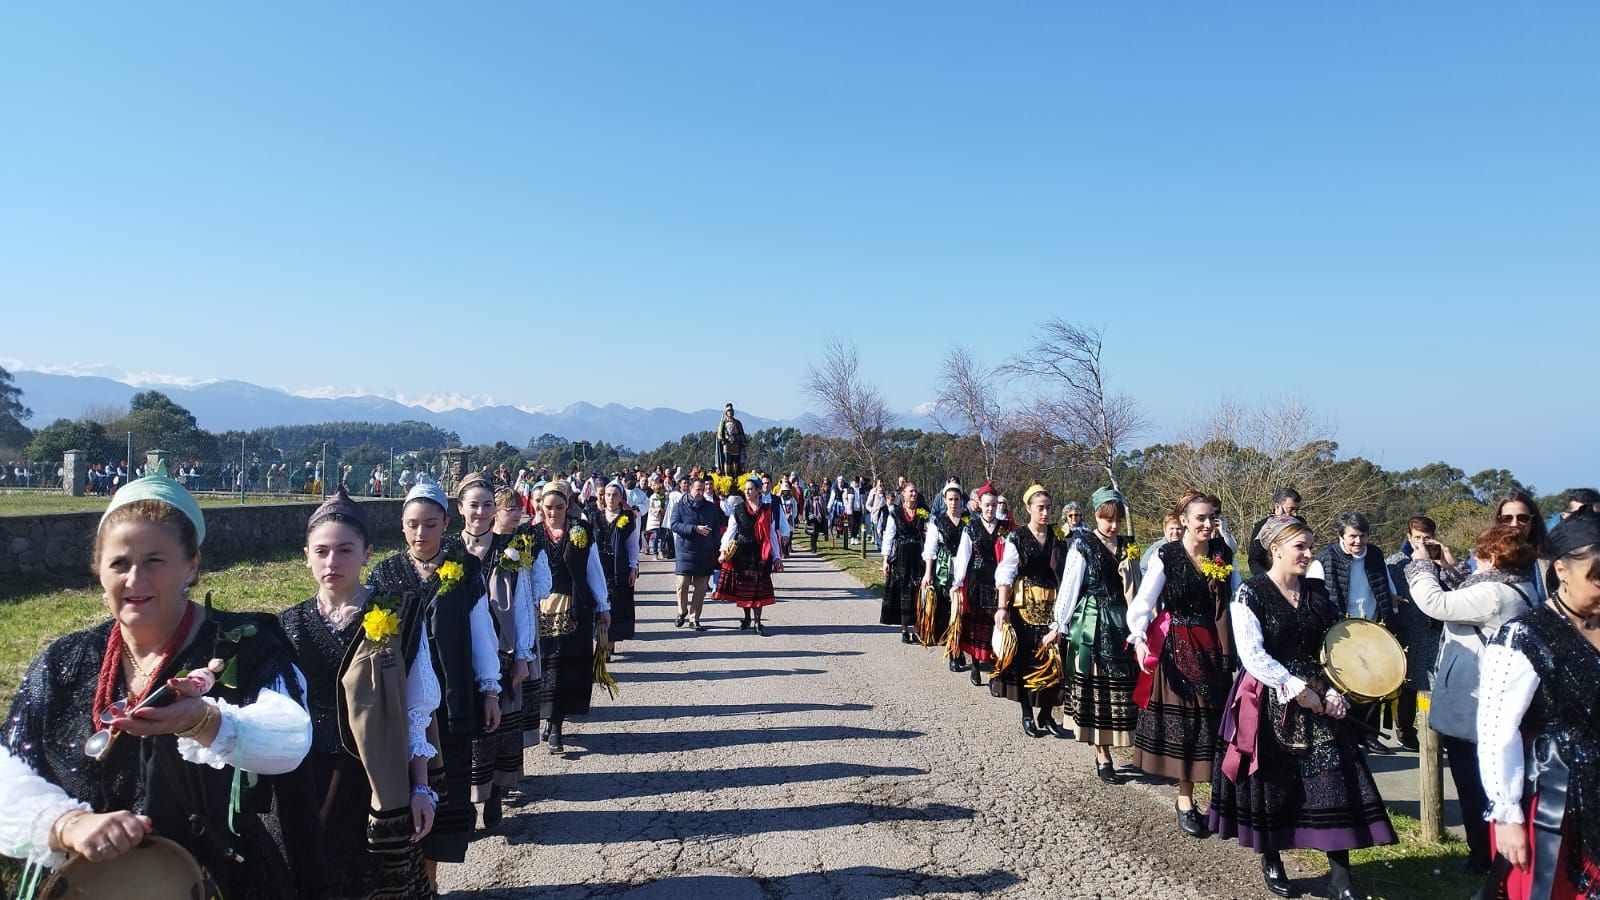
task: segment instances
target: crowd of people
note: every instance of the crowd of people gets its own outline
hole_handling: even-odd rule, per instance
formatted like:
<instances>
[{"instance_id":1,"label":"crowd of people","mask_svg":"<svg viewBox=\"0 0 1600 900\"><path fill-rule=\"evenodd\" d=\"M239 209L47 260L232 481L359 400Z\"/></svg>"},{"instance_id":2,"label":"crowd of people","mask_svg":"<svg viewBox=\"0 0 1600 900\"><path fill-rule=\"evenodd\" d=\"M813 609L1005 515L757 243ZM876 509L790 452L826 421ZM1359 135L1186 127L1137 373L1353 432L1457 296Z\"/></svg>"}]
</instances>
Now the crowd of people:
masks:
<instances>
[{"instance_id":1,"label":"crowd of people","mask_svg":"<svg viewBox=\"0 0 1600 900\"><path fill-rule=\"evenodd\" d=\"M1529 495L1506 495L1466 560L1456 560L1420 515L1396 555L1385 559L1361 514L1341 513L1332 539L1318 543L1289 488L1249 534L1249 578L1217 497L1191 490L1176 502L1152 548L1134 542L1127 498L1108 485L1079 506L1034 483L1020 492L1015 518L989 482L969 491L953 479L929 496L904 477L894 486L751 472L715 471L661 467L616 474L478 470L447 489L432 477L412 478L399 518L406 547L372 565L371 522L343 488L317 508L307 526L308 599L276 616L224 612L193 600L206 524L194 497L163 469L117 490L96 534L93 558L111 619L54 641L29 667L0 737L0 852L51 869L73 856L108 861L157 832L187 849L228 897L428 897L436 890L438 863L462 863L471 840L500 822L505 798L522 787L525 746L564 754L564 723L588 712L594 690L614 687L607 663L635 633L634 590L642 559L671 560L676 578L676 628L701 630L706 595L741 609L741 628L760 636L797 526L877 545L885 584L879 619L907 643L942 648L951 669L1017 706L1022 733L1090 744L1097 777L1113 786L1126 780L1111 751L1130 747L1135 769L1175 781L1177 828L1198 839L1214 833L1260 852L1266 887L1293 896L1280 853L1298 847L1327 853L1332 897L1354 898L1348 851L1397 840L1368 764L1387 698L1348 696L1333 684L1320 655L1327 633L1350 618L1382 623L1403 641L1410 663L1393 727L1401 743L1413 740L1416 691L1432 689L1431 725L1444 736L1476 867L1517 898L1594 896L1600 862L1600 495L1578 490L1550 528ZM1201 814L1192 787L1210 784L1210 808Z\"/></svg>"}]
</instances>

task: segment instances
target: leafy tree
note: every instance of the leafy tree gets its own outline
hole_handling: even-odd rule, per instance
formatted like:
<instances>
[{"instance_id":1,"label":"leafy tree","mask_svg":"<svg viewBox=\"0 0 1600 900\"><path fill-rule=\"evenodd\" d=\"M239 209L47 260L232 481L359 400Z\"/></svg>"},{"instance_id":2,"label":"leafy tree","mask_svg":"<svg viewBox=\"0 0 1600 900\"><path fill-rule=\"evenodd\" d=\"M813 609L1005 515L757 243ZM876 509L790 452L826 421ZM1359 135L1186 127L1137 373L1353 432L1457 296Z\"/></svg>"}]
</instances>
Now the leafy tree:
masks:
<instances>
[{"instance_id":1,"label":"leafy tree","mask_svg":"<svg viewBox=\"0 0 1600 900\"><path fill-rule=\"evenodd\" d=\"M110 459L122 457L126 451L122 442L108 435L104 426L99 423L90 421L75 421L62 418L36 432L26 448L26 453L30 460L60 460L66 451L74 449L85 451L91 462L101 462Z\"/></svg>"},{"instance_id":2,"label":"leafy tree","mask_svg":"<svg viewBox=\"0 0 1600 900\"><path fill-rule=\"evenodd\" d=\"M31 418L33 414L31 409L24 405L22 401L22 390L15 385L13 375L7 370L0 366L0 414L9 415L19 422Z\"/></svg>"},{"instance_id":3,"label":"leafy tree","mask_svg":"<svg viewBox=\"0 0 1600 900\"><path fill-rule=\"evenodd\" d=\"M30 442L33 436L33 431L23 424L14 416L8 413L0 413L0 451L11 457L20 453Z\"/></svg>"},{"instance_id":4,"label":"leafy tree","mask_svg":"<svg viewBox=\"0 0 1600 900\"><path fill-rule=\"evenodd\" d=\"M569 446L571 442L564 438L547 432L529 440L527 449L539 453L554 449L560 449Z\"/></svg>"}]
</instances>

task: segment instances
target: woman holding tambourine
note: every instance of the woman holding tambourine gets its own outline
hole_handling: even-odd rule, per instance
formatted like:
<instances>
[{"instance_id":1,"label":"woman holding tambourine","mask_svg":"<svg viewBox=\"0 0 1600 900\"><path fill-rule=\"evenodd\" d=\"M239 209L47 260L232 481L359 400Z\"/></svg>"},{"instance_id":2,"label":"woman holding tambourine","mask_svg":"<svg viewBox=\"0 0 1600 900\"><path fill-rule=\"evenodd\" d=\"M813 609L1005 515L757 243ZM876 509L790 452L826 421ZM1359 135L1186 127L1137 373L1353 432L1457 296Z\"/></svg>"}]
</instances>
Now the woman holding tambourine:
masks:
<instances>
[{"instance_id":1,"label":"woman holding tambourine","mask_svg":"<svg viewBox=\"0 0 1600 900\"><path fill-rule=\"evenodd\" d=\"M1345 718L1350 704L1324 677L1321 655L1326 634L1344 616L1321 581L1304 577L1314 549L1312 532L1300 519L1280 514L1265 521L1257 538L1272 560L1268 572L1251 578L1236 590L1230 609L1233 636L1243 669L1229 698L1221 731L1224 742L1213 774L1209 826L1217 834L1260 852L1266 886L1281 897L1294 895L1279 853L1285 849L1310 848L1326 851L1330 866L1329 897L1353 899L1348 850L1397 842L1377 787Z\"/></svg>"},{"instance_id":2,"label":"woman holding tambourine","mask_svg":"<svg viewBox=\"0 0 1600 900\"><path fill-rule=\"evenodd\" d=\"M164 466L119 490L100 521L92 557L111 619L55 640L29 667L0 735L0 853L30 862L25 882L38 882L37 867L58 868L72 856L93 865L116 859L155 835L175 841L203 867L223 895L232 898L318 897L323 894L314 789L305 760L312 732L293 647L272 615L219 612L188 598L199 569L205 526L198 504Z\"/></svg>"}]
</instances>

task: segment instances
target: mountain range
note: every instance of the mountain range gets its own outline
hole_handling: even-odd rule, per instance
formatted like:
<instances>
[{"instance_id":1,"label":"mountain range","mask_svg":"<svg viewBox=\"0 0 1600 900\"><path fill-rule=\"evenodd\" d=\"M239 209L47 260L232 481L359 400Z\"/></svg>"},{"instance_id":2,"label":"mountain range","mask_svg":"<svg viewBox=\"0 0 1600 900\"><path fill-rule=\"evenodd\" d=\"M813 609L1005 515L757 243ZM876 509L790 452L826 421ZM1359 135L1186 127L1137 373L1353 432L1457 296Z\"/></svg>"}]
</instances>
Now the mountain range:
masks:
<instances>
[{"instance_id":1,"label":"mountain range","mask_svg":"<svg viewBox=\"0 0 1600 900\"><path fill-rule=\"evenodd\" d=\"M60 418L77 419L90 409L112 407L125 411L133 393L157 389L191 412L201 427L216 433L273 426L339 421L397 422L416 419L457 433L465 444L485 444L503 440L524 447L531 438L548 433L572 440L604 441L641 452L691 433L714 428L722 413L718 408L689 411L577 402L552 413L499 405L437 410L370 395L329 398L307 397L242 381L224 380L195 385L159 384L134 385L107 377L14 370L14 381L34 415L26 424L38 429ZM769 419L742 410L738 413L748 432L776 426L797 425L802 419ZM906 427L927 427L924 417L907 413L899 422Z\"/></svg>"}]
</instances>

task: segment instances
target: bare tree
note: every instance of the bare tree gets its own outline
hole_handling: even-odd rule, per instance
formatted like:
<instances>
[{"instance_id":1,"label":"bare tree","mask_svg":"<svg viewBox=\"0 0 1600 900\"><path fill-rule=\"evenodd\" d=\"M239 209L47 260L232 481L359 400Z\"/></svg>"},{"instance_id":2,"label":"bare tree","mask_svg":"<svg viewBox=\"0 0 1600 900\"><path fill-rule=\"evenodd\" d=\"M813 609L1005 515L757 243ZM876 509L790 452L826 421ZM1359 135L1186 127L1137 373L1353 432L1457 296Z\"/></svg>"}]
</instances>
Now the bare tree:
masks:
<instances>
[{"instance_id":1,"label":"bare tree","mask_svg":"<svg viewBox=\"0 0 1600 900\"><path fill-rule=\"evenodd\" d=\"M1007 431L1008 417L998 398L998 371L981 365L966 346L955 346L945 355L932 417L941 430L952 435L973 437L979 444L984 479L991 482L996 476L1001 449L1000 439Z\"/></svg>"},{"instance_id":2,"label":"bare tree","mask_svg":"<svg viewBox=\"0 0 1600 900\"><path fill-rule=\"evenodd\" d=\"M1019 424L1055 445L1061 461L1054 468L1064 469L1082 465L1076 454L1061 453L1075 445L1088 449L1089 463L1103 470L1114 486L1117 482L1115 469L1121 449L1148 425L1133 397L1108 391L1102 359L1104 330L1071 324L1057 317L1040 325L1030 349L998 371L1026 379L1033 389L1030 402L1024 402L1018 414Z\"/></svg>"},{"instance_id":3,"label":"bare tree","mask_svg":"<svg viewBox=\"0 0 1600 900\"><path fill-rule=\"evenodd\" d=\"M1142 463L1145 482L1155 496L1176 500L1189 486L1218 496L1226 515L1235 522L1250 522L1271 512L1273 493L1280 487L1295 487L1302 496L1302 514L1319 534L1327 534L1334 516L1342 509L1372 509L1388 488L1380 470L1362 461L1338 460L1334 428L1291 396L1248 407L1225 399L1208 419L1188 429L1175 444L1150 449Z\"/></svg>"},{"instance_id":4,"label":"bare tree","mask_svg":"<svg viewBox=\"0 0 1600 900\"><path fill-rule=\"evenodd\" d=\"M885 433L892 422L888 407L877 387L865 381L859 373L859 360L856 346L835 336L829 336L821 365L808 364L802 389L821 408L816 417L824 432L848 443L853 462L867 468L871 477L876 478L884 451Z\"/></svg>"}]
</instances>

